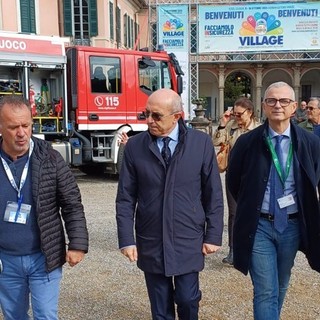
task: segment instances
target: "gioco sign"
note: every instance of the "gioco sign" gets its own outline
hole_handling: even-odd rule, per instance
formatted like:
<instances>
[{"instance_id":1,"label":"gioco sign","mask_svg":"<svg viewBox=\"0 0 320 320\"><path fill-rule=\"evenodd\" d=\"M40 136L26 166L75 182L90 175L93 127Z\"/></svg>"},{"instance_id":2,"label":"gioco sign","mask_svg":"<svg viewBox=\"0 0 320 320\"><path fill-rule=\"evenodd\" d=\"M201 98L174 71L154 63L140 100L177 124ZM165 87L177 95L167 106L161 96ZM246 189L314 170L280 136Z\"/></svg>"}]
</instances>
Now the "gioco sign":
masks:
<instances>
[{"instance_id":1,"label":"gioco sign","mask_svg":"<svg viewBox=\"0 0 320 320\"><path fill-rule=\"evenodd\" d=\"M24 41L13 40L5 39L0 39L0 49L6 49L23 50L21 51L26 50L27 45L26 44Z\"/></svg>"}]
</instances>

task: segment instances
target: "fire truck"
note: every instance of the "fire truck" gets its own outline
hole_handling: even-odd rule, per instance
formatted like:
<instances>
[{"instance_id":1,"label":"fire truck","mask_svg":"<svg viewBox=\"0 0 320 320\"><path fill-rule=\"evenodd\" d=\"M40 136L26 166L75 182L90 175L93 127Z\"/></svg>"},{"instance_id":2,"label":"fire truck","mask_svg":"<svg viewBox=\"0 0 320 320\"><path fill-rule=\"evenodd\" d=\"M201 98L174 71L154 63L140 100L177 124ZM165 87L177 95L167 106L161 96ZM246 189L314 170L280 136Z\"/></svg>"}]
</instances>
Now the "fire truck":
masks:
<instances>
[{"instance_id":1,"label":"fire truck","mask_svg":"<svg viewBox=\"0 0 320 320\"><path fill-rule=\"evenodd\" d=\"M62 38L2 32L0 36L0 96L11 94L23 95L30 102L33 116L33 135L51 142L52 146L61 153L67 163L87 173L94 172L119 173L121 166L124 146L119 143L119 134L125 132L131 136L147 129L144 110L148 96L159 88L171 88L181 95L183 73L174 54L159 50L155 52L113 49L79 46L68 46Z\"/></svg>"}]
</instances>

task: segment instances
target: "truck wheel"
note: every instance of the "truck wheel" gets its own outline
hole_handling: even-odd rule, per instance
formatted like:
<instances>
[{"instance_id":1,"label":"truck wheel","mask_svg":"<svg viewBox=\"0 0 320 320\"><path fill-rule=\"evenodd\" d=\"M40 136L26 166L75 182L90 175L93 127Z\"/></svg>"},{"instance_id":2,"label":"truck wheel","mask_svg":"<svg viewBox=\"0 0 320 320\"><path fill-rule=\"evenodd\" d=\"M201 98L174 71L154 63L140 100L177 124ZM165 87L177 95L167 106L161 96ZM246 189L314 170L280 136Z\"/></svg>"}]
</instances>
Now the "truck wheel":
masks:
<instances>
[{"instance_id":1,"label":"truck wheel","mask_svg":"<svg viewBox=\"0 0 320 320\"><path fill-rule=\"evenodd\" d=\"M123 160L124 154L124 150L125 146L124 144L120 144L118 152L118 160L116 166L118 175L120 173Z\"/></svg>"}]
</instances>

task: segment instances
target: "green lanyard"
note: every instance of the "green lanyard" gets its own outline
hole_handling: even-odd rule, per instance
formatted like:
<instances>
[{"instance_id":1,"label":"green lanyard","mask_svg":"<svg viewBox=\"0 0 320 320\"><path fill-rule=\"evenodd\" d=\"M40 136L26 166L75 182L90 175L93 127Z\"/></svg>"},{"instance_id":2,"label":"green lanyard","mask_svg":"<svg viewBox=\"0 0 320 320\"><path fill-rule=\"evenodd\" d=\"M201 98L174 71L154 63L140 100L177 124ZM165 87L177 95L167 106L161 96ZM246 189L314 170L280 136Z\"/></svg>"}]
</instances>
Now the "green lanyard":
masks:
<instances>
[{"instance_id":1,"label":"green lanyard","mask_svg":"<svg viewBox=\"0 0 320 320\"><path fill-rule=\"evenodd\" d=\"M283 172L283 170L280 164L277 154L269 136L267 139L268 146L271 152L273 162L275 166L277 172L284 187L284 185L286 180L289 174L290 169L292 162L293 157L293 153L292 142L290 142L289 152L288 155L285 168L285 172Z\"/></svg>"}]
</instances>

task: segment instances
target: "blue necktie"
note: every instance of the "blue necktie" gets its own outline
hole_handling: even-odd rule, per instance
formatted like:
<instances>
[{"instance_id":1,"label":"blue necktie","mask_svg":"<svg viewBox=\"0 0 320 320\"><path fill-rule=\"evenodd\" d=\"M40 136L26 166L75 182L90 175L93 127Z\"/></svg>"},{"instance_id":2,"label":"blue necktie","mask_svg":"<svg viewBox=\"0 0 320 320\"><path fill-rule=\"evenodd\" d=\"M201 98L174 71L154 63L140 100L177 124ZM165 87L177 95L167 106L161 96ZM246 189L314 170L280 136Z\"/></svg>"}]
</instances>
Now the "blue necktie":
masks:
<instances>
[{"instance_id":1,"label":"blue necktie","mask_svg":"<svg viewBox=\"0 0 320 320\"><path fill-rule=\"evenodd\" d=\"M283 197L284 193L283 194L284 189L283 185L274 165L273 163L271 170L271 176L270 199L270 213L274 215L274 226L277 231L281 233L286 229L287 225L287 212L286 208L280 208L277 199ZM283 173L283 157L282 153L281 142L284 136L279 135L275 136L276 142L275 149L279 162L282 173Z\"/></svg>"},{"instance_id":2,"label":"blue necktie","mask_svg":"<svg viewBox=\"0 0 320 320\"><path fill-rule=\"evenodd\" d=\"M170 163L171 157L171 151L169 147L169 143L171 139L170 137L166 137L162 139L163 143L163 147L161 153L162 156L167 167Z\"/></svg>"}]
</instances>

